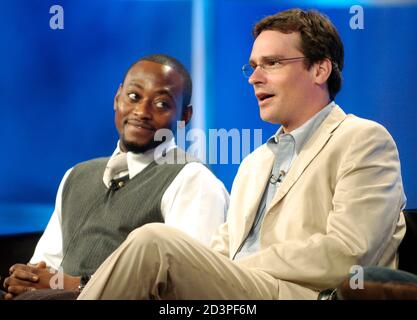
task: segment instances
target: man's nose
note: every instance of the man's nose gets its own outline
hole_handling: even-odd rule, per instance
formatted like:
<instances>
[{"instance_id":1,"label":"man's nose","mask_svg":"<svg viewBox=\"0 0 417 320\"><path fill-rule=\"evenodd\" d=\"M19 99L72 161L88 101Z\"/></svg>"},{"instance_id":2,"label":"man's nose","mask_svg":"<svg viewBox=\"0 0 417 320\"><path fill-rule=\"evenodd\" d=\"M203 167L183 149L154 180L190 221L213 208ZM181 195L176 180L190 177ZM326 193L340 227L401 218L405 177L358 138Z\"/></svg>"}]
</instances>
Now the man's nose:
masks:
<instances>
[{"instance_id":1,"label":"man's nose","mask_svg":"<svg viewBox=\"0 0 417 320\"><path fill-rule=\"evenodd\" d=\"M146 100L142 100L134 106L133 113L137 116L141 118L151 118L152 116L151 109L152 107L151 102L150 102Z\"/></svg>"},{"instance_id":2,"label":"man's nose","mask_svg":"<svg viewBox=\"0 0 417 320\"><path fill-rule=\"evenodd\" d=\"M251 75L248 80L248 82L252 85L254 85L260 83L264 83L265 81L265 76L264 72L261 68L260 66L256 66L253 71Z\"/></svg>"}]
</instances>

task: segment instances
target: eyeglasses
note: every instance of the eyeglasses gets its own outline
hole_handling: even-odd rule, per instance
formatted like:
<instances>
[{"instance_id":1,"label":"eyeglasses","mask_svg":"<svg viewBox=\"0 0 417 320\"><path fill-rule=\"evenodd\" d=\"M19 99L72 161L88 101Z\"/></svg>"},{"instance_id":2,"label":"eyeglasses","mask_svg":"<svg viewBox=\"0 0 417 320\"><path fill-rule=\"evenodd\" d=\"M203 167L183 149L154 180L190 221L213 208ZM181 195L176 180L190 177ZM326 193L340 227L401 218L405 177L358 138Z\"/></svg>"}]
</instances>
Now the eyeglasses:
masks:
<instances>
[{"instance_id":1,"label":"eyeglasses","mask_svg":"<svg viewBox=\"0 0 417 320\"><path fill-rule=\"evenodd\" d=\"M278 69L282 66L282 62L285 61L289 61L301 59L305 59L307 57L301 56L303 57L285 58L269 58L265 59L263 63L256 65L247 64L243 65L242 70L243 75L247 78L248 78L252 75L254 71L258 66L266 73L272 73L277 69Z\"/></svg>"}]
</instances>

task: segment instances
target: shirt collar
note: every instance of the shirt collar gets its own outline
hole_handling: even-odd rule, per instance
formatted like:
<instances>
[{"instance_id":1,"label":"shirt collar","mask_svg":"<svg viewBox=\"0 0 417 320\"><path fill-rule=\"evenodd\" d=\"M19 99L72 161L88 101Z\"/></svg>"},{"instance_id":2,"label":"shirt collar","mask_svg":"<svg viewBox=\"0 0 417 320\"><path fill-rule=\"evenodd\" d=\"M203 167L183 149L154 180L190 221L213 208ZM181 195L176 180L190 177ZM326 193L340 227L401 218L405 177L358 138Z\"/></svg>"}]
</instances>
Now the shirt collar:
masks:
<instances>
[{"instance_id":1,"label":"shirt collar","mask_svg":"<svg viewBox=\"0 0 417 320\"><path fill-rule=\"evenodd\" d=\"M127 154L127 162L129 177L130 180L139 173L154 160L155 160L161 157L167 152L171 150L176 147L175 137L172 137L171 139L164 142L157 147L158 148L151 149L143 153L135 153L128 151ZM116 148L111 157L113 157L121 152L120 147L120 139L117 144Z\"/></svg>"},{"instance_id":2,"label":"shirt collar","mask_svg":"<svg viewBox=\"0 0 417 320\"><path fill-rule=\"evenodd\" d=\"M284 133L282 125L278 130L273 136L268 139L267 144L271 149L271 145L279 143L279 139L283 136L288 135L293 137L295 144L295 151L297 155L301 152L301 150L304 145L313 134L328 115L332 109L335 105L334 100L318 112L306 122L301 126L289 133Z\"/></svg>"}]
</instances>

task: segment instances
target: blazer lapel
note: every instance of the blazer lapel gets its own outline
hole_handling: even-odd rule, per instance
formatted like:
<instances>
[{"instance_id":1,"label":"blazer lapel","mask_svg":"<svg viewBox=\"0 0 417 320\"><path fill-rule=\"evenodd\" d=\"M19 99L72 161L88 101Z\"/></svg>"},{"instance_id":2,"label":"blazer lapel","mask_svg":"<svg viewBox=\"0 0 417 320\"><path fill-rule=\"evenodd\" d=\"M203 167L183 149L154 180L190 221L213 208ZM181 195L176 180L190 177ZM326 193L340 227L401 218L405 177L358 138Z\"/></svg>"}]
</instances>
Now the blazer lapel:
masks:
<instances>
[{"instance_id":1,"label":"blazer lapel","mask_svg":"<svg viewBox=\"0 0 417 320\"><path fill-rule=\"evenodd\" d=\"M264 144L265 151L261 152L256 164L250 172L247 178L246 183L251 187L247 189L249 192L243 200L242 198L243 205L241 206L244 210L245 227L241 236L242 239L249 231L252 225L258 209L261 200L271 173L274 159L274 155L270 149Z\"/></svg>"},{"instance_id":2,"label":"blazer lapel","mask_svg":"<svg viewBox=\"0 0 417 320\"><path fill-rule=\"evenodd\" d=\"M346 117L346 115L340 107L336 105L311 138L307 141L302 150L293 164L282 184L278 189L267 210L270 211L284 197L306 169L311 162L323 148L331 137L334 131L343 121Z\"/></svg>"}]
</instances>

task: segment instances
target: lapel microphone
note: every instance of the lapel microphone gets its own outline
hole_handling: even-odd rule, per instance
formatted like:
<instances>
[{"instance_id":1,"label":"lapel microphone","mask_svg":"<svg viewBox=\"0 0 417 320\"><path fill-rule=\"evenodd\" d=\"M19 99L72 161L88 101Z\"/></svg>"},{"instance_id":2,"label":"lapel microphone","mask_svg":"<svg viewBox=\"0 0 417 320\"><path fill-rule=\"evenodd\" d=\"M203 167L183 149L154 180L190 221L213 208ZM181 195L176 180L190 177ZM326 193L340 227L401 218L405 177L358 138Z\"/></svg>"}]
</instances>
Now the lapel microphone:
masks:
<instances>
[{"instance_id":1,"label":"lapel microphone","mask_svg":"<svg viewBox=\"0 0 417 320\"><path fill-rule=\"evenodd\" d=\"M282 182L282 178L285 176L286 172L284 170L280 170L278 176L276 176L272 173L270 177L269 182L274 185L278 182L280 183Z\"/></svg>"}]
</instances>

